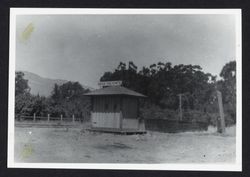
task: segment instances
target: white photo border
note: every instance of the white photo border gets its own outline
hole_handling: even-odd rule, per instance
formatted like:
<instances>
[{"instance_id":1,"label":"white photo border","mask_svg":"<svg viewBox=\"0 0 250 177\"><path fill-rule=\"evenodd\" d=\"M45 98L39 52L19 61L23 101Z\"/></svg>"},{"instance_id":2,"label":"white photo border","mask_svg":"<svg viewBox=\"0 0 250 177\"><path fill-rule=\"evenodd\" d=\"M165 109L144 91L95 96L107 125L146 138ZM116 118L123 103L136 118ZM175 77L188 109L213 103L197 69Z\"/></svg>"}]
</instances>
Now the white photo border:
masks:
<instances>
[{"instance_id":1,"label":"white photo border","mask_svg":"<svg viewBox=\"0 0 250 177\"><path fill-rule=\"evenodd\" d=\"M8 122L8 139L7 168L31 168L76 169L105 169L138 170L169 170L192 171L242 171L242 30L241 9L120 9L116 8L112 9L92 8L10 8L10 22L9 45L9 77ZM96 163L16 163L14 160L14 124L15 88L15 74L16 40L16 15L52 15L94 15L111 14L109 15L122 14L143 14L147 15L152 14L162 15L173 14L212 14L230 14L235 15L236 23L236 72L236 83L237 97L236 104L237 108L236 127L236 162L231 164L224 164L220 163L212 164L198 164L193 163L187 164L176 163L156 164L140 164Z\"/></svg>"}]
</instances>

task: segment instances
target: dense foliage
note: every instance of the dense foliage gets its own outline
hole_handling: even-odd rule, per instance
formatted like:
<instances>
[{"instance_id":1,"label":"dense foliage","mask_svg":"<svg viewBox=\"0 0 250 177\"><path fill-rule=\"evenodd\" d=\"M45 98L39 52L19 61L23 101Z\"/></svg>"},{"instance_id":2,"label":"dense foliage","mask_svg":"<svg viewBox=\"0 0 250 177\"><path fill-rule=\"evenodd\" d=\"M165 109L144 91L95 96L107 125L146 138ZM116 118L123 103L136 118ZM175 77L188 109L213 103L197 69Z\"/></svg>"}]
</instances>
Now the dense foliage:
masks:
<instances>
[{"instance_id":1,"label":"dense foliage","mask_svg":"<svg viewBox=\"0 0 250 177\"><path fill-rule=\"evenodd\" d=\"M231 61L224 66L220 74L220 75L222 78L222 80L218 81L218 89L222 91L223 95L223 101L224 109L227 115L227 116L231 118L232 123L236 123L236 82L236 63L235 61Z\"/></svg>"},{"instance_id":2,"label":"dense foliage","mask_svg":"<svg viewBox=\"0 0 250 177\"><path fill-rule=\"evenodd\" d=\"M182 94L182 99L183 119L189 121L207 121L211 124L215 124L219 115L218 105L216 97L216 90L221 90L223 97L223 103L225 114L226 124L236 124L236 62L233 61L226 64L222 69L220 75L221 79L217 80L212 74L203 72L201 67L197 65L184 65L182 64L173 66L170 62L164 63L160 62L138 70L138 68L133 62L125 63L120 63L114 71L105 72L99 81L105 81L122 80L123 86L144 94L149 97L141 102L141 116L145 118L159 118L178 119L180 102L178 94ZM82 95L89 91L83 88L79 82L70 82L60 85L55 85L50 97L36 96L30 94L30 89L28 85L28 81L23 78L24 74L21 72L16 72L15 103L15 111L17 118L21 115L33 115L34 113L39 116L45 116L48 114L55 117L62 115L65 117L71 117L73 114L77 117L81 118L86 117L85 113L90 111L90 99Z\"/></svg>"},{"instance_id":3,"label":"dense foliage","mask_svg":"<svg viewBox=\"0 0 250 177\"><path fill-rule=\"evenodd\" d=\"M50 97L46 97L38 95L31 95L30 90L28 85L28 81L23 78L24 74L21 72L16 72L16 85L15 108L15 113L17 118L20 118L21 115L32 116L34 113L37 116L46 116L49 114L53 117L59 117L62 115L65 117L70 117L74 116L81 119L86 118L89 111L90 103L89 98L82 95L90 90L85 90L78 82L68 82L61 85L55 85Z\"/></svg>"},{"instance_id":4,"label":"dense foliage","mask_svg":"<svg viewBox=\"0 0 250 177\"><path fill-rule=\"evenodd\" d=\"M24 115L31 111L30 109L32 108L32 103L30 92L29 94L30 89L28 85L28 80L23 79L24 75L22 72L16 72L15 75L15 114L18 118L20 115Z\"/></svg>"},{"instance_id":5,"label":"dense foliage","mask_svg":"<svg viewBox=\"0 0 250 177\"><path fill-rule=\"evenodd\" d=\"M50 100L50 111L52 116L60 116L61 114L66 117L69 117L73 115L73 114L77 117L84 117L84 113L88 112L90 108L90 102L89 98L83 95L85 93L89 91L84 89L83 88L80 83L76 82L68 82L64 84L60 86L59 87L56 83L51 95Z\"/></svg>"},{"instance_id":6,"label":"dense foliage","mask_svg":"<svg viewBox=\"0 0 250 177\"><path fill-rule=\"evenodd\" d=\"M178 94L184 94L184 101L185 107L192 109L200 109L205 108L206 104L209 100L209 98L214 89L215 79L216 77L208 73L202 72L202 67L195 65L178 65L174 66L170 63L163 63L153 64L148 67L143 67L142 70L138 71L136 66L130 61L128 68L125 63L121 63L114 72L107 72L101 77L100 81L117 80L122 80L124 86L144 94L147 95L151 104L156 104L162 108L177 109L179 104Z\"/></svg>"},{"instance_id":7,"label":"dense foliage","mask_svg":"<svg viewBox=\"0 0 250 177\"><path fill-rule=\"evenodd\" d=\"M178 94L182 94L182 107L184 110L184 119L193 121L194 120L198 121L205 120L209 121L211 124L215 124L218 116L218 104L216 99L215 90L218 89L222 92L225 109L226 121L228 124L235 123L235 96L236 92L235 73L235 61L227 64L223 67L220 75L223 79L216 82L216 77L209 73L204 73L199 65L183 65L183 64L172 66L170 62L164 63L160 62L156 64L153 64L148 67L144 67L138 71L138 67L132 62L128 62L128 66L124 63L121 62L113 72L105 72L99 81L123 80L123 86L124 86L144 94L148 96L148 100L143 102L142 112L142 116L146 118L163 118L178 119L179 105L180 103Z\"/></svg>"}]
</instances>

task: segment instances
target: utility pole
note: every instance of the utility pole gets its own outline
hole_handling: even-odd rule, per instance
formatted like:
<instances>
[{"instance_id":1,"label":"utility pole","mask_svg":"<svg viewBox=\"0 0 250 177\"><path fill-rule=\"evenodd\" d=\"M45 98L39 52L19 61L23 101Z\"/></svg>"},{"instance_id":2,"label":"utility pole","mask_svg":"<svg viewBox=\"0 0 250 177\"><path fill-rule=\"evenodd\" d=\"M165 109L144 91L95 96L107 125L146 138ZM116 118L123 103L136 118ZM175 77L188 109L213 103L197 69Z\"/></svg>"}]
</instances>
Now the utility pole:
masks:
<instances>
[{"instance_id":1,"label":"utility pole","mask_svg":"<svg viewBox=\"0 0 250 177\"><path fill-rule=\"evenodd\" d=\"M220 120L218 121L219 123L219 125L217 125L217 131L220 133L225 133L225 122L224 113L222 100L222 96L221 92L217 90L216 93L217 91L218 104L219 108Z\"/></svg>"},{"instance_id":2,"label":"utility pole","mask_svg":"<svg viewBox=\"0 0 250 177\"><path fill-rule=\"evenodd\" d=\"M182 121L183 114L182 111L182 95L184 94L178 94L179 98L179 114L180 118L179 116L179 121Z\"/></svg>"}]
</instances>

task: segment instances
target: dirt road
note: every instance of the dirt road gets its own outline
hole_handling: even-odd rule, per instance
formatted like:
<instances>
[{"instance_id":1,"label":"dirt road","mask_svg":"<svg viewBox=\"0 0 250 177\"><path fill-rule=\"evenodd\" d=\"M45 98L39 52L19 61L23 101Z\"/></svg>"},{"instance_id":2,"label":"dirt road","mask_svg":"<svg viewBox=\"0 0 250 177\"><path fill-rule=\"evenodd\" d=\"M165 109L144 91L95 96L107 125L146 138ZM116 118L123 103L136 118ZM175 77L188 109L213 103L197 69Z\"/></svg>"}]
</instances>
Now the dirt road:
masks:
<instances>
[{"instance_id":1,"label":"dirt road","mask_svg":"<svg viewBox=\"0 0 250 177\"><path fill-rule=\"evenodd\" d=\"M212 131L206 132L182 133L174 134L151 132L145 135L129 135L131 136L97 133L91 133L87 131L82 131L78 128L27 128L15 127L15 162L47 162L98 163L219 163L223 162L228 163L233 163L235 160L235 135L232 133L222 136L217 134Z\"/></svg>"}]
</instances>

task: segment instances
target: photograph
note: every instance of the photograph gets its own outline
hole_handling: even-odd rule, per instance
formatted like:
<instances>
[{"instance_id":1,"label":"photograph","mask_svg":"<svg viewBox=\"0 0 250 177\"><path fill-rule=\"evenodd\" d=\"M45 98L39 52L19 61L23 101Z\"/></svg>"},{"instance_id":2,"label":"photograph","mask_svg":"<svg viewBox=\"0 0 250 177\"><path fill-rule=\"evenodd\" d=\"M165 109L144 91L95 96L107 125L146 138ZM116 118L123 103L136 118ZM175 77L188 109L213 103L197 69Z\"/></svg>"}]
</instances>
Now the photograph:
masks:
<instances>
[{"instance_id":1,"label":"photograph","mask_svg":"<svg viewBox=\"0 0 250 177\"><path fill-rule=\"evenodd\" d=\"M52 168L75 169L115 169L225 171L242 171L242 107L241 102L242 68L241 9L143 9L39 8L10 8L9 88L8 123L8 168Z\"/></svg>"}]
</instances>

